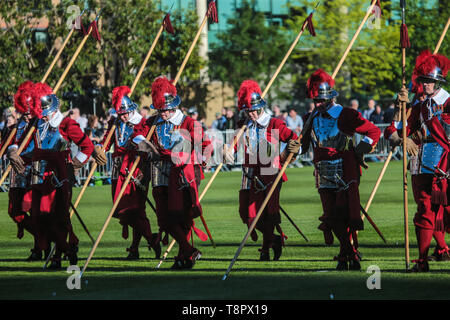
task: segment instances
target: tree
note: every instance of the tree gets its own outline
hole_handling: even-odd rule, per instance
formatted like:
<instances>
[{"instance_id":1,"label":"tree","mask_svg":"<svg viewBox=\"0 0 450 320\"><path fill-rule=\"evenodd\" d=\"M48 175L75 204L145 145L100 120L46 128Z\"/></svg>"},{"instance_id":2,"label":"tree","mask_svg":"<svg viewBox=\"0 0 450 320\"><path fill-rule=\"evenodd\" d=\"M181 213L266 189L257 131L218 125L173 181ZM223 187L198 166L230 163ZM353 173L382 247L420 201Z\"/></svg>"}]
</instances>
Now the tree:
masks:
<instances>
[{"instance_id":1,"label":"tree","mask_svg":"<svg viewBox=\"0 0 450 320\"><path fill-rule=\"evenodd\" d=\"M279 27L267 25L266 20L263 13L255 11L255 0L250 1L244 0L234 16L226 20L230 27L226 32L218 34L219 44L211 44L210 63L209 70L211 79L219 80L232 86L236 93L241 83L246 79L252 79L260 83L262 90L264 90L264 83L268 83L273 73L278 66L287 49L287 42ZM275 82L273 86L279 86L280 82ZM285 68L280 77L288 71Z\"/></svg>"},{"instance_id":2,"label":"tree","mask_svg":"<svg viewBox=\"0 0 450 320\"><path fill-rule=\"evenodd\" d=\"M63 1L56 5L52 5L52 1L35 1L19 0L17 1L1 1L0 6L0 15L8 27L2 31L0 66L0 73L10 75L1 79L0 96L3 108L10 106L12 96L20 83L26 80L39 81L56 53L55 42L66 37L69 31L66 26L67 20L73 14L68 10L71 5L79 6L81 11L87 4L89 13L82 16L85 27L93 20L97 12L102 9L101 16L98 24L101 37L100 43L96 43L92 38L88 40L66 78L58 94L67 91L78 91L82 95L91 87L102 83L100 100L106 109L110 107L111 92L114 87L121 85L131 85L146 55L166 13L157 9L155 3L143 0L103 0ZM172 12L171 18L175 31L174 35L163 33L133 94L133 98L138 102L141 95L150 95L150 85L156 76L165 75L173 78L181 64L198 28L196 12L192 11L186 12ZM54 85L72 56L81 40L82 34L74 34L47 81L50 86ZM180 92L193 82L199 80L199 70L205 65L195 49L180 80ZM45 43L33 41L33 35L35 31L29 23L30 19L46 17L50 23L46 31L49 40ZM77 102L92 103L90 99L84 98ZM37 4L30 8L30 2ZM91 112L92 108L87 108L87 112Z\"/></svg>"}]
</instances>

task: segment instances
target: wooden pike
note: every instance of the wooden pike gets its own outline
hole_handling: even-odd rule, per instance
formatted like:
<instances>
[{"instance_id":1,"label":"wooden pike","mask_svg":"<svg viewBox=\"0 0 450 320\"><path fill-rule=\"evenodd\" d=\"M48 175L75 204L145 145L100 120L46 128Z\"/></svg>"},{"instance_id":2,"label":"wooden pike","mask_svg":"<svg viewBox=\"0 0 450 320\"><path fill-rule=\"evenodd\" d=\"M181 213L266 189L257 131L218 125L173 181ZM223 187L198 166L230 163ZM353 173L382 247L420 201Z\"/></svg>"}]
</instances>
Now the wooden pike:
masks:
<instances>
[{"instance_id":1,"label":"wooden pike","mask_svg":"<svg viewBox=\"0 0 450 320\"><path fill-rule=\"evenodd\" d=\"M290 153L287 158L283 166L271 187L256 216L249 228L235 255L230 264L226 272L222 278L222 280L226 280L233 266L251 233L254 229L260 217L283 175L292 159L294 154ZM362 28L371 14L372 10L375 5L377 0L373 0L366 14L344 53L333 73L331 77L334 79L336 76L352 47ZM300 143L303 136L310 128L314 115L312 114L308 119L302 131L297 140Z\"/></svg>"}]
</instances>

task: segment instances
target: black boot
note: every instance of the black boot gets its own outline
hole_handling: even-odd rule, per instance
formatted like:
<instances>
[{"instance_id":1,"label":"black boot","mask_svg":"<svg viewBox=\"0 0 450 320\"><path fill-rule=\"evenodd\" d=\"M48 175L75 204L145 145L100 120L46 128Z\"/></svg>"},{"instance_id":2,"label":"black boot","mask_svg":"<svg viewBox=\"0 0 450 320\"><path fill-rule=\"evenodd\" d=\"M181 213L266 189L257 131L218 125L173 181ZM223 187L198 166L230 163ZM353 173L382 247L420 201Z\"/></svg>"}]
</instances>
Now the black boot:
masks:
<instances>
[{"instance_id":1,"label":"black boot","mask_svg":"<svg viewBox=\"0 0 450 320\"><path fill-rule=\"evenodd\" d=\"M273 260L276 261L278 261L282 254L282 239L280 235L274 235L274 240L272 246L272 248L274 252Z\"/></svg>"},{"instance_id":2,"label":"black boot","mask_svg":"<svg viewBox=\"0 0 450 320\"><path fill-rule=\"evenodd\" d=\"M61 258L51 258L51 262L49 266L48 265L48 269L55 270L57 270L62 268L61 263Z\"/></svg>"},{"instance_id":3,"label":"black boot","mask_svg":"<svg viewBox=\"0 0 450 320\"><path fill-rule=\"evenodd\" d=\"M151 241L147 244L149 244L149 250L153 249L155 252L155 259L160 259L161 253L161 246L160 244L159 237L158 233L153 233L152 236Z\"/></svg>"},{"instance_id":4,"label":"black boot","mask_svg":"<svg viewBox=\"0 0 450 320\"><path fill-rule=\"evenodd\" d=\"M269 251L261 250L260 248L260 259L258 260L263 261L270 261L270 256Z\"/></svg>"},{"instance_id":5,"label":"black boot","mask_svg":"<svg viewBox=\"0 0 450 320\"><path fill-rule=\"evenodd\" d=\"M42 251L38 249L30 249L31 253L29 257L25 260L28 261L38 261L42 260Z\"/></svg>"},{"instance_id":6,"label":"black boot","mask_svg":"<svg viewBox=\"0 0 450 320\"><path fill-rule=\"evenodd\" d=\"M66 255L69 261L70 265L76 265L78 261L77 253L78 251L78 246L74 244L72 244L69 246L69 250L67 251Z\"/></svg>"},{"instance_id":7,"label":"black boot","mask_svg":"<svg viewBox=\"0 0 450 320\"><path fill-rule=\"evenodd\" d=\"M338 262L337 267L336 265L336 270L339 271L345 271L349 270L349 268L348 257L345 255L341 255L341 254L336 257L336 258Z\"/></svg>"},{"instance_id":8,"label":"black boot","mask_svg":"<svg viewBox=\"0 0 450 320\"><path fill-rule=\"evenodd\" d=\"M139 258L139 252L137 248L128 248L126 249L129 253L128 256L125 258L128 260L138 260Z\"/></svg>"},{"instance_id":9,"label":"black boot","mask_svg":"<svg viewBox=\"0 0 450 320\"><path fill-rule=\"evenodd\" d=\"M198 249L194 248L194 252L192 253L190 257L184 260L184 269L192 269L198 259L199 261L202 255L200 251Z\"/></svg>"},{"instance_id":10,"label":"black boot","mask_svg":"<svg viewBox=\"0 0 450 320\"><path fill-rule=\"evenodd\" d=\"M407 271L414 273L418 273L429 272L429 266L428 261L419 259L416 264L410 269Z\"/></svg>"}]
</instances>

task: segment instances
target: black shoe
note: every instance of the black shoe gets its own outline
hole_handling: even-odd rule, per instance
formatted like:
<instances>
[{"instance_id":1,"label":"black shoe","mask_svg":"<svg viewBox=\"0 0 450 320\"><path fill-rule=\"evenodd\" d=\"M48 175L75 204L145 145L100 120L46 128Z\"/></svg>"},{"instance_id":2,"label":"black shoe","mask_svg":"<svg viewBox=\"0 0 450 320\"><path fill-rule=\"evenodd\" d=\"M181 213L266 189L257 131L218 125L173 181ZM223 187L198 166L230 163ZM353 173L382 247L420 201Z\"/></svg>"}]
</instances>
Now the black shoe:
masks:
<instances>
[{"instance_id":1,"label":"black shoe","mask_svg":"<svg viewBox=\"0 0 450 320\"><path fill-rule=\"evenodd\" d=\"M125 249L129 252L128 256L125 258L128 260L138 260L139 258L139 253L138 249L134 249L129 248Z\"/></svg>"},{"instance_id":2,"label":"black shoe","mask_svg":"<svg viewBox=\"0 0 450 320\"><path fill-rule=\"evenodd\" d=\"M273 260L276 261L278 261L282 254L282 239L280 235L275 235L274 238L273 245L272 243L272 248L274 252Z\"/></svg>"},{"instance_id":3,"label":"black shoe","mask_svg":"<svg viewBox=\"0 0 450 320\"><path fill-rule=\"evenodd\" d=\"M184 269L192 269L198 259L199 261L202 255L200 251L194 248L194 251L189 258L185 259L184 264Z\"/></svg>"},{"instance_id":4,"label":"black shoe","mask_svg":"<svg viewBox=\"0 0 450 320\"><path fill-rule=\"evenodd\" d=\"M419 260L412 268L407 271L414 273L418 273L429 272L429 266L428 261L421 261Z\"/></svg>"},{"instance_id":5,"label":"black shoe","mask_svg":"<svg viewBox=\"0 0 450 320\"><path fill-rule=\"evenodd\" d=\"M361 267L359 259L356 255L355 258L349 260L348 265L348 269L351 270L356 271L361 270Z\"/></svg>"},{"instance_id":6,"label":"black shoe","mask_svg":"<svg viewBox=\"0 0 450 320\"><path fill-rule=\"evenodd\" d=\"M61 259L59 258L52 258L51 261L50 266L49 264L48 269L57 270L62 268L61 263Z\"/></svg>"},{"instance_id":7,"label":"black shoe","mask_svg":"<svg viewBox=\"0 0 450 320\"><path fill-rule=\"evenodd\" d=\"M175 258L175 262L174 263L171 267L172 270L180 270L185 268L184 265L184 261L178 258Z\"/></svg>"},{"instance_id":8,"label":"black shoe","mask_svg":"<svg viewBox=\"0 0 450 320\"><path fill-rule=\"evenodd\" d=\"M28 261L38 261L42 260L42 252L41 250L31 249L31 253L29 257L25 260Z\"/></svg>"},{"instance_id":9,"label":"black shoe","mask_svg":"<svg viewBox=\"0 0 450 320\"><path fill-rule=\"evenodd\" d=\"M160 259L161 253L161 246L160 241L157 241L158 239L159 238L157 233L153 233L152 236L151 242L149 242L149 250L153 249L155 252L155 259Z\"/></svg>"},{"instance_id":10,"label":"black shoe","mask_svg":"<svg viewBox=\"0 0 450 320\"><path fill-rule=\"evenodd\" d=\"M345 255L341 255L341 254L334 258L334 259L338 261L336 268L337 271L345 271L349 270L349 260L347 256Z\"/></svg>"},{"instance_id":11,"label":"black shoe","mask_svg":"<svg viewBox=\"0 0 450 320\"><path fill-rule=\"evenodd\" d=\"M260 254L260 259L258 260L263 261L270 261L270 255L268 251L261 251Z\"/></svg>"},{"instance_id":12,"label":"black shoe","mask_svg":"<svg viewBox=\"0 0 450 320\"><path fill-rule=\"evenodd\" d=\"M438 252L441 251L436 248L432 255L431 254L428 258L428 261L434 261L438 262L443 261L450 261L450 256L449 251L446 251Z\"/></svg>"}]
</instances>

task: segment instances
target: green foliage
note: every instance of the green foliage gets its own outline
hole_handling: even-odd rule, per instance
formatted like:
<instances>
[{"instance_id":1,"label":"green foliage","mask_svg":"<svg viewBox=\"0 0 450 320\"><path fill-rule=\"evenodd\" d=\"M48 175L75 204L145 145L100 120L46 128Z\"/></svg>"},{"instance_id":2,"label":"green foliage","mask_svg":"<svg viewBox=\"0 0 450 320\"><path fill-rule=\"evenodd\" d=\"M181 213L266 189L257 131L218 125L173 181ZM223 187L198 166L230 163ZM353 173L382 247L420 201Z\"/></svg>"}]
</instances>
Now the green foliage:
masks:
<instances>
[{"instance_id":1,"label":"green foliage","mask_svg":"<svg viewBox=\"0 0 450 320\"><path fill-rule=\"evenodd\" d=\"M210 75L212 79L218 79L231 85L236 92L239 88L240 84L246 79L253 79L260 83L262 90L264 90L264 83L267 84L287 51L287 42L279 27L267 25L264 14L254 10L255 0L251 2L247 1L243 1L235 16L229 18L227 22L230 26L227 32L218 34L219 44L211 46L210 61ZM285 68L280 75L281 76L289 71ZM279 82L275 82L273 86L279 86Z\"/></svg>"},{"instance_id":2,"label":"green foliage","mask_svg":"<svg viewBox=\"0 0 450 320\"><path fill-rule=\"evenodd\" d=\"M31 11L27 5L29 1L21 0L13 2L17 5L12 7L8 2L0 2L0 15L8 22L15 21L16 25L2 31L0 66L0 72L11 76L2 78L0 92L3 107L9 106L8 97L15 93L18 85L26 80L40 81L57 51L53 46L56 39L65 39L69 31L66 24L71 14L69 7L73 5L78 6L82 10L85 4L89 5L90 13L84 13L83 22L86 27L94 18L102 8L101 16L98 23L101 39L99 44L91 37L87 41L63 83L59 95L69 90L85 94L87 89L104 82L100 99L105 109L109 108L112 89L117 86L124 85L131 86L140 67L161 25L165 12L160 12L155 3L144 0L61 1L57 6L52 6L49 1L33 1L38 3ZM192 10L187 12L172 12L171 19L175 31L174 35L163 32L133 94L134 99L138 101L141 95L150 95L150 85L157 76L162 75L174 78L198 29L197 14ZM47 81L50 86L55 85L83 37L81 33L75 32L66 47L58 63L51 73ZM50 40L44 44L31 42L33 30L28 27L23 14L27 13L32 17L47 17L49 21L48 35ZM199 71L205 64L198 55L197 45L187 64L180 82L180 91L199 79ZM85 99L85 103L92 103L90 99Z\"/></svg>"}]
</instances>

